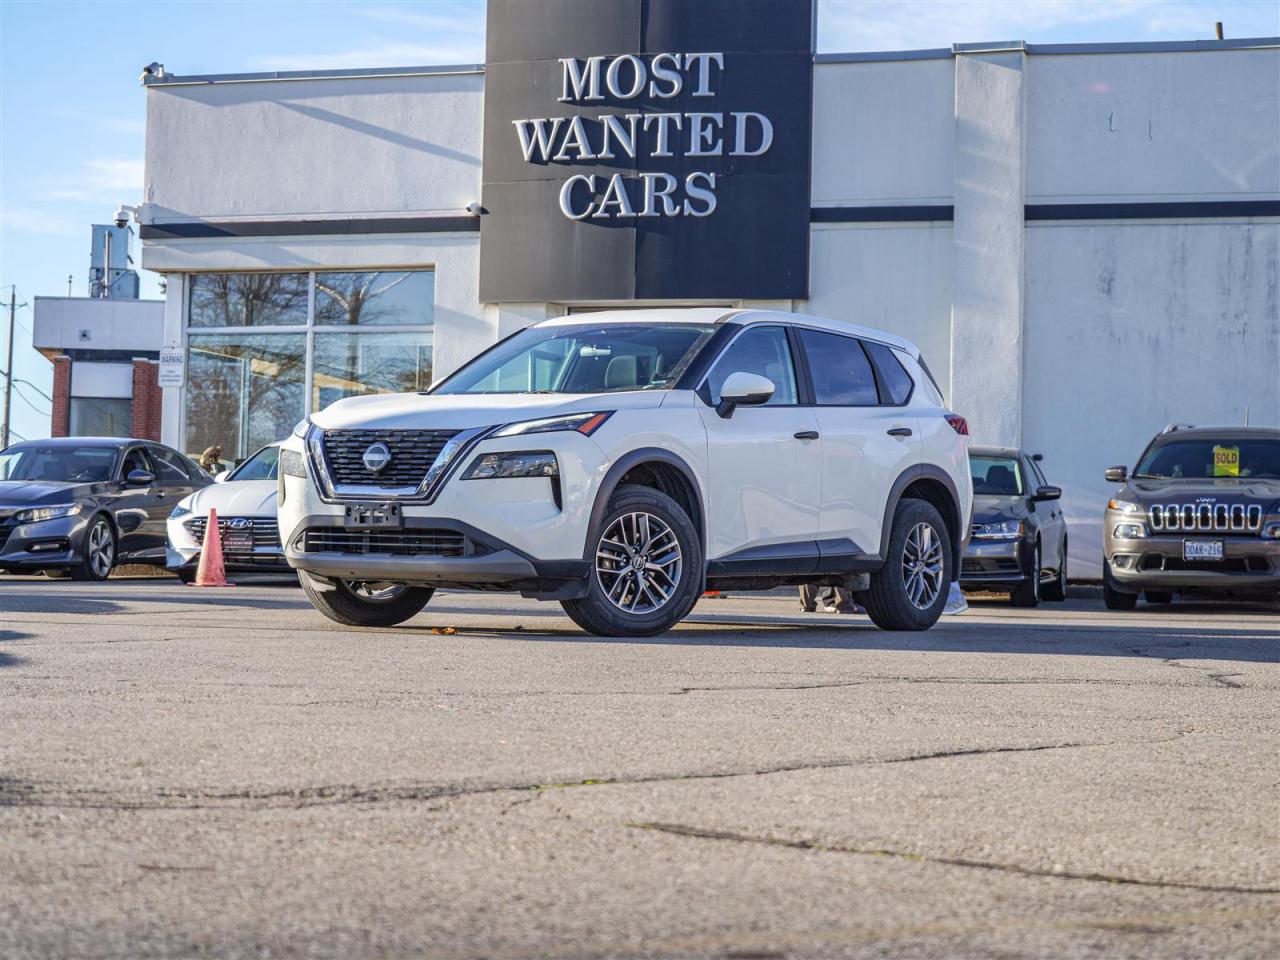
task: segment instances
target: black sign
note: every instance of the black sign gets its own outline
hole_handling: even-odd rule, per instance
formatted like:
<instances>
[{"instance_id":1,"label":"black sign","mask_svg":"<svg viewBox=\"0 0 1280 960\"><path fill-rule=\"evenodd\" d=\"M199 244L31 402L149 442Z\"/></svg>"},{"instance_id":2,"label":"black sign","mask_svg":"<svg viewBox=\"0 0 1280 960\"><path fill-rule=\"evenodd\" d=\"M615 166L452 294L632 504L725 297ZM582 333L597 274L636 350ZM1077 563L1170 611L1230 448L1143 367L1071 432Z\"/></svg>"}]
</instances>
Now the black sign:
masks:
<instances>
[{"instance_id":1,"label":"black sign","mask_svg":"<svg viewBox=\"0 0 1280 960\"><path fill-rule=\"evenodd\" d=\"M488 0L479 299L485 302L659 299L799 299L807 297L809 233L813 14L811 0Z\"/></svg>"}]
</instances>

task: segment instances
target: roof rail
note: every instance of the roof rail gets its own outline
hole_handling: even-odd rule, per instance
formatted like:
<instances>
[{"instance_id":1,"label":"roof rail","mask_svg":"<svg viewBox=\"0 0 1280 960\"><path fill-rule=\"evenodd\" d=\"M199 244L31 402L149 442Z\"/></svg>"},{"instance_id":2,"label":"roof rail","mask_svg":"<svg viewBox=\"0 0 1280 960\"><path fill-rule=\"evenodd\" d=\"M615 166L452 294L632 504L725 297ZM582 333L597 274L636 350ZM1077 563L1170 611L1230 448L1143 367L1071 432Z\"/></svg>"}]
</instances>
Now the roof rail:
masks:
<instances>
[{"instance_id":1,"label":"roof rail","mask_svg":"<svg viewBox=\"0 0 1280 960\"><path fill-rule=\"evenodd\" d=\"M1184 423L1178 423L1174 422L1167 425L1160 431L1161 435L1175 432L1179 430L1191 429L1194 428L1194 424Z\"/></svg>"}]
</instances>

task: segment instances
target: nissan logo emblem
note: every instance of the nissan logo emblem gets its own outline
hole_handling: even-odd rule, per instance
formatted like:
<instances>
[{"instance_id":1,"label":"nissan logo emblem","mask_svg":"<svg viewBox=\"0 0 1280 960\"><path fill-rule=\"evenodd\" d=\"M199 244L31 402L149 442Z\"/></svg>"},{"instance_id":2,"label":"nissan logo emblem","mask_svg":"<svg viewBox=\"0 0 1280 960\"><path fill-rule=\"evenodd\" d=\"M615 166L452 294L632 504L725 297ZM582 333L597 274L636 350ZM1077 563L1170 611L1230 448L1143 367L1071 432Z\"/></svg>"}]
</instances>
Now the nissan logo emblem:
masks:
<instances>
[{"instance_id":1,"label":"nissan logo emblem","mask_svg":"<svg viewBox=\"0 0 1280 960\"><path fill-rule=\"evenodd\" d=\"M391 451L385 443L377 442L368 447L364 452L362 458L364 466L371 472L377 473L383 470L391 461Z\"/></svg>"}]
</instances>

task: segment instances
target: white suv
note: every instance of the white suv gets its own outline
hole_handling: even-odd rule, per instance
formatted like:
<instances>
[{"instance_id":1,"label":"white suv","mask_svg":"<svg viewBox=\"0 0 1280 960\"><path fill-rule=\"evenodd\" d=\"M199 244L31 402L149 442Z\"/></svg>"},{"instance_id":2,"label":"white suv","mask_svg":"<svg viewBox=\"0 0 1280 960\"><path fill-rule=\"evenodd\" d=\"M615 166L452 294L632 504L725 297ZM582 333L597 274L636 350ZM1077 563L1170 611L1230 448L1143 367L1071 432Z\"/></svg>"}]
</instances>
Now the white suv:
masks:
<instances>
[{"instance_id":1,"label":"white suv","mask_svg":"<svg viewBox=\"0 0 1280 960\"><path fill-rule=\"evenodd\" d=\"M705 589L751 590L806 583L849 586L877 625L890 629L927 629L937 620L957 572L972 500L964 419L949 412L916 347L891 334L810 316L757 310L669 309L574 315L535 324L500 342L421 395L383 395L345 398L299 424L281 452L279 520L285 553L316 608L346 625L390 626L419 613L437 587L517 591L527 597L560 601L573 621L596 635L648 636L666 631L687 615Z\"/></svg>"}]
</instances>

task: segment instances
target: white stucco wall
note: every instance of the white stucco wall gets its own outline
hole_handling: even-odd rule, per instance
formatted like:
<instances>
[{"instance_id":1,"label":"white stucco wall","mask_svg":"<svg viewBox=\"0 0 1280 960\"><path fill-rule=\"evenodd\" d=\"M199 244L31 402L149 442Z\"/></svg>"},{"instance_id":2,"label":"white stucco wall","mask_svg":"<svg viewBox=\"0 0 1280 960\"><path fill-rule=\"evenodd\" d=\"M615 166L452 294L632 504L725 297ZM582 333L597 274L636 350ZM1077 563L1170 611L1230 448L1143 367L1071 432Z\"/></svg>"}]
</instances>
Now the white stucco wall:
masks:
<instances>
[{"instance_id":1,"label":"white stucco wall","mask_svg":"<svg viewBox=\"0 0 1280 960\"><path fill-rule=\"evenodd\" d=\"M163 301L54 297L36 297L33 310L33 347L43 350L78 349L156 351L161 347L164 306Z\"/></svg>"},{"instance_id":2,"label":"white stucco wall","mask_svg":"<svg viewBox=\"0 0 1280 960\"><path fill-rule=\"evenodd\" d=\"M151 220L300 218L311 216L458 213L480 196L483 78L478 74L463 74L149 86L147 92L145 195Z\"/></svg>"}]
</instances>

